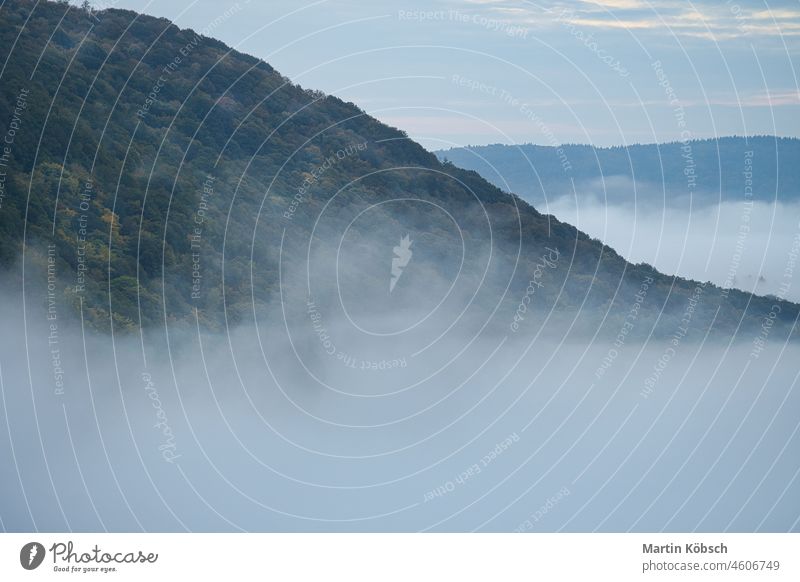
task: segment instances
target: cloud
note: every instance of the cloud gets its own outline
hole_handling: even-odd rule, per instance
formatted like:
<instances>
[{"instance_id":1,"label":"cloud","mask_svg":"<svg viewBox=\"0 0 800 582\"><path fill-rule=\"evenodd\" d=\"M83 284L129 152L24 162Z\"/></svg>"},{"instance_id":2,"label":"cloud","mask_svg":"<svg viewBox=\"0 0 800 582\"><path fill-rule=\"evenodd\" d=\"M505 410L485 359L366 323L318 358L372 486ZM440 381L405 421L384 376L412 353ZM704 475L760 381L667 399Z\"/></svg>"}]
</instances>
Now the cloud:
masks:
<instances>
[{"instance_id":1,"label":"cloud","mask_svg":"<svg viewBox=\"0 0 800 582\"><path fill-rule=\"evenodd\" d=\"M517 3L496 1L484 2L472 2L487 12L515 16L515 23L543 29L568 23L575 26L636 31L649 31L656 34L707 39L717 42L740 39L744 36L775 37L800 35L800 11L791 8L767 9L746 6L696 2L690 3L667 0L642 1L638 0L603 0L577 3L553 2L546 5L526 3L522 7Z\"/></svg>"},{"instance_id":2,"label":"cloud","mask_svg":"<svg viewBox=\"0 0 800 582\"><path fill-rule=\"evenodd\" d=\"M713 98L709 100L709 104L716 105L738 107L764 107L795 106L800 105L800 93L796 90L777 90L775 91L763 91L747 94L740 95L738 99Z\"/></svg>"},{"instance_id":3,"label":"cloud","mask_svg":"<svg viewBox=\"0 0 800 582\"><path fill-rule=\"evenodd\" d=\"M647 7L648 3L637 0L607 0L601 1L593 0L583 3L588 4L597 5L604 8L629 9L642 9Z\"/></svg>"},{"instance_id":4,"label":"cloud","mask_svg":"<svg viewBox=\"0 0 800 582\"><path fill-rule=\"evenodd\" d=\"M773 10L769 9L767 10L755 11L750 14L750 18L754 20L795 20L800 19L800 10L793 10L783 9Z\"/></svg>"}]
</instances>

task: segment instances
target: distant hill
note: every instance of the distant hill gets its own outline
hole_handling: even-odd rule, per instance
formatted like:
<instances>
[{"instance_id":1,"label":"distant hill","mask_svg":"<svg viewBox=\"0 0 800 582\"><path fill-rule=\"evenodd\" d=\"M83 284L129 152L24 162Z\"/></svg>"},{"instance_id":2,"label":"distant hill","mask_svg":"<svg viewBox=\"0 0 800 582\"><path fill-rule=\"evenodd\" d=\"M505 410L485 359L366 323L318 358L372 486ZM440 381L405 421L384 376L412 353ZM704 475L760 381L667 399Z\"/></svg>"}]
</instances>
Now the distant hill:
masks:
<instances>
[{"instance_id":1,"label":"distant hill","mask_svg":"<svg viewBox=\"0 0 800 582\"><path fill-rule=\"evenodd\" d=\"M477 173L443 163L398 130L382 124L351 103L294 85L265 62L164 20L114 8L92 13L62 3L7 0L0 9L0 55L7 64L0 82L0 129L16 131L7 161L0 220L0 255L7 282L20 283L23 271L32 295L27 306L78 314L91 327L121 331L165 325L219 329L260 318L277 309L279 316L312 313L341 313L343 304L373 310L376 318L440 304L509 333L513 321L524 334L536 334L538 323L552 315L561 321L560 329L617 336L646 280L650 282L632 335L702 338L707 331L726 336L736 331L749 341L769 318L773 332L790 330L799 306L660 274L647 265L630 265L610 248L490 184ZM590 174L591 149L570 148L573 171ZM552 161L539 165L554 180L561 169ZM268 328L283 324L278 318L260 320ZM553 153L544 147L542 161Z\"/></svg>"},{"instance_id":2,"label":"distant hill","mask_svg":"<svg viewBox=\"0 0 800 582\"><path fill-rule=\"evenodd\" d=\"M545 202L566 194L572 196L571 180L575 182L578 196L592 195L612 203L636 202L686 206L691 194L693 204L702 205L745 200L745 187L752 186L752 199L756 201L800 201L800 139L765 136L750 137L733 137L620 147L594 147L586 145L541 146L531 144L474 146L437 151L438 159L450 161L459 167L476 171L498 187L515 193L537 206L543 207Z\"/></svg>"}]
</instances>

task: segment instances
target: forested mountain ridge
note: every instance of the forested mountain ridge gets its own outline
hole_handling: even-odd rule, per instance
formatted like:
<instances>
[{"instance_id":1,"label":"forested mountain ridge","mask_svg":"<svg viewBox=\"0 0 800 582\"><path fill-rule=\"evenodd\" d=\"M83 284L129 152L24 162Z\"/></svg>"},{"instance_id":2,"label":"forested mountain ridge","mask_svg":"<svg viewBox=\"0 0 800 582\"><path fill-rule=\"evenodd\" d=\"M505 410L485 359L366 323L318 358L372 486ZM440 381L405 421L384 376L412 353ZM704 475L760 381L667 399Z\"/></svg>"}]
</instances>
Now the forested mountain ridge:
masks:
<instances>
[{"instance_id":1,"label":"forested mountain ridge","mask_svg":"<svg viewBox=\"0 0 800 582\"><path fill-rule=\"evenodd\" d=\"M516 193L537 206L562 195L573 196L571 182L575 181L579 196L586 196L591 189L595 197L610 203L633 203L662 205L687 204L690 196L694 207L728 201L790 202L800 199L800 139L772 136L729 137L657 144L634 144L624 147L598 147L574 144L547 146L530 144L473 146L437 151L437 156L460 167L477 171L493 184ZM745 188L749 186L750 197L745 197Z\"/></svg>"},{"instance_id":2,"label":"forested mountain ridge","mask_svg":"<svg viewBox=\"0 0 800 582\"><path fill-rule=\"evenodd\" d=\"M295 85L264 62L166 21L114 8L93 13L60 3L8 0L0 9L2 60L0 122L15 133L7 157L0 221L0 258L14 281L22 277L21 251L27 277L39 277L49 291L43 302L64 306L98 329L107 329L112 318L116 330L158 325L201 325L215 330L257 317L270 306L309 294L304 274L335 281L344 297L370 289L390 291L387 255L404 235L412 233L415 269L431 280L437 276L470 298L468 306L492 318L499 327L536 331L533 322L556 312L573 329L617 334L645 281L650 281L635 333L673 337L691 306L691 336L701 339L713 322L714 333L756 335L777 304L774 329L788 330L798 315L798 305L661 275L646 265L630 265L611 249L495 187L475 173L442 162L398 130L382 124L351 103ZM339 256L343 248L358 258L339 280ZM555 249L559 259L542 274L542 259ZM530 316L514 321L526 296L531 306ZM322 259L318 270L299 268L311 257ZM414 274L408 267L401 284L412 283ZM391 299L403 302L400 284ZM534 302L528 291L537 282Z\"/></svg>"}]
</instances>

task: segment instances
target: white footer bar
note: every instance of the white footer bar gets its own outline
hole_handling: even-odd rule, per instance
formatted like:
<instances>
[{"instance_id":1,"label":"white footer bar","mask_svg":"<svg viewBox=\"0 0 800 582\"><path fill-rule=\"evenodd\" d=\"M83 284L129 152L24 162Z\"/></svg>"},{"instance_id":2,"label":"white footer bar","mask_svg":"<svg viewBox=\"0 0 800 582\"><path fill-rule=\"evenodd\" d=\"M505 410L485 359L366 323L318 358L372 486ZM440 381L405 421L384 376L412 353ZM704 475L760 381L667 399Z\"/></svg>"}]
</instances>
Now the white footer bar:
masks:
<instances>
[{"instance_id":1,"label":"white footer bar","mask_svg":"<svg viewBox=\"0 0 800 582\"><path fill-rule=\"evenodd\" d=\"M395 581L569 581L729 581L800 581L800 534L57 534L0 534L0 580L147 580L220 580L234 582L251 580L376 582Z\"/></svg>"}]
</instances>

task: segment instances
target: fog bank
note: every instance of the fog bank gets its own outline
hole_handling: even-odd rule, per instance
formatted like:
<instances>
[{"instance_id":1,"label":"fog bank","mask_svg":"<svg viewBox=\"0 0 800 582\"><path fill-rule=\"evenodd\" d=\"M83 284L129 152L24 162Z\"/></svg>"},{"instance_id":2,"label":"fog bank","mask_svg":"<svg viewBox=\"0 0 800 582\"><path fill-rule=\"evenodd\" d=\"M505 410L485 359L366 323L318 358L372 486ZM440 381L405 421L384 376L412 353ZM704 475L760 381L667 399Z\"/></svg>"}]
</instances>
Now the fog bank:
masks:
<instances>
[{"instance_id":1,"label":"fog bank","mask_svg":"<svg viewBox=\"0 0 800 582\"><path fill-rule=\"evenodd\" d=\"M569 196L562 196L549 202L547 210L562 220L571 224L613 248L629 261L650 263L662 272L702 281L709 281L726 288L734 288L760 295L778 295L788 261L800 253L800 204L755 202L751 204L726 202L717 205L692 207L689 200L669 206L603 203L598 195L581 196L579 201ZM796 302L800 301L800 286L791 286L783 298Z\"/></svg>"},{"instance_id":2,"label":"fog bank","mask_svg":"<svg viewBox=\"0 0 800 582\"><path fill-rule=\"evenodd\" d=\"M322 315L284 324L280 318L215 334L157 329L138 335L96 336L64 313L50 320L29 296L24 310L19 293L5 291L2 297L0 463L8 469L0 483L0 518L8 531L184 531L475 531L797 531L800 514L797 366L798 348L770 340L757 358L748 345L565 342L537 339L534 332L514 335L448 335L429 346L405 332L388 340L354 331L349 322ZM386 317L384 333L403 322Z\"/></svg>"}]
</instances>

